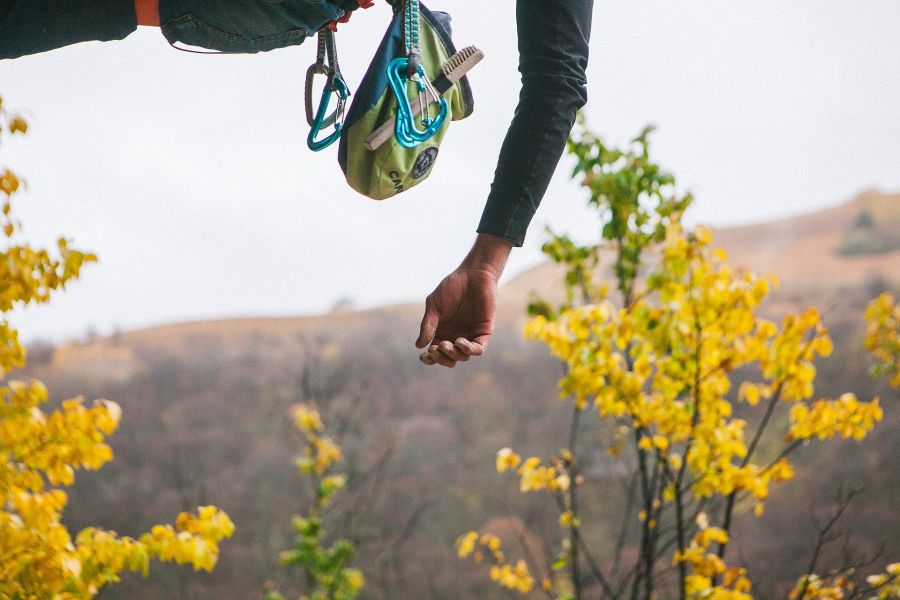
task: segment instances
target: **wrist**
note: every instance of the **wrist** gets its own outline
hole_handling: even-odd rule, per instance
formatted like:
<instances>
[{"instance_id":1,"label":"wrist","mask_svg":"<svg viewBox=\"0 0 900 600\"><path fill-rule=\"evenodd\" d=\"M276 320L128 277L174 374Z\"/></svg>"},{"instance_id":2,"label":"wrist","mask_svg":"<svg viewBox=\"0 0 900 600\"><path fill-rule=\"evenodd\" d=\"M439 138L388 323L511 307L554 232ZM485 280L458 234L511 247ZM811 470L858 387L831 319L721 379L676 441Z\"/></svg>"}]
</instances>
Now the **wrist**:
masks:
<instances>
[{"instance_id":1,"label":"wrist","mask_svg":"<svg viewBox=\"0 0 900 600\"><path fill-rule=\"evenodd\" d=\"M508 240L489 234L479 233L473 246L461 264L462 269L487 271L493 274L498 280L502 273L513 245Z\"/></svg>"},{"instance_id":2,"label":"wrist","mask_svg":"<svg viewBox=\"0 0 900 600\"><path fill-rule=\"evenodd\" d=\"M135 9L137 25L153 26L160 27L159 0L135 0Z\"/></svg>"}]
</instances>

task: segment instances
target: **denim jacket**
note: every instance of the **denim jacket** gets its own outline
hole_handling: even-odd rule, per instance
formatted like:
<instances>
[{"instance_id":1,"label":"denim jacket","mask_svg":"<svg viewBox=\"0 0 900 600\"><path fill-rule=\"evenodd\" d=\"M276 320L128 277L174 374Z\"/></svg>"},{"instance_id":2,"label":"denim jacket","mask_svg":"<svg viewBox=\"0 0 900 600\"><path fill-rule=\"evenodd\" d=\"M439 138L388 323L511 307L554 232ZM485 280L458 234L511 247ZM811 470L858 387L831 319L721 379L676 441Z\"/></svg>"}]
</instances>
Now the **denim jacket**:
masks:
<instances>
[{"instance_id":1,"label":"denim jacket","mask_svg":"<svg viewBox=\"0 0 900 600\"><path fill-rule=\"evenodd\" d=\"M306 38L312 36L327 23L343 16L345 11L341 3L328 0L259 0L252 2L211 2L207 0L160 0L160 21L163 34L171 44L180 43L224 52L245 53L254 53L302 43ZM352 6L357 7L354 0Z\"/></svg>"}]
</instances>

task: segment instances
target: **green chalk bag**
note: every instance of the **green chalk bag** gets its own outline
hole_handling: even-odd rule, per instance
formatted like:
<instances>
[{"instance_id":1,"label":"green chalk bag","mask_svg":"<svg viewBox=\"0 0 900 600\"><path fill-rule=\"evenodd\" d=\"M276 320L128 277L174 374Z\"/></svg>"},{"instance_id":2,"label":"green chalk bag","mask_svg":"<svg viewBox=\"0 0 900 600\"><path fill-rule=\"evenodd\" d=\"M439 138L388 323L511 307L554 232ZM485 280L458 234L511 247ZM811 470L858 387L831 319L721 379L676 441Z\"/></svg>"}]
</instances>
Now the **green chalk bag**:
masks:
<instances>
[{"instance_id":1,"label":"green chalk bag","mask_svg":"<svg viewBox=\"0 0 900 600\"><path fill-rule=\"evenodd\" d=\"M347 113L340 139L339 163L351 188L370 198L383 200L414 187L429 177L438 156L440 146L451 121L465 119L474 109L471 89L465 76L448 76L446 72L463 56L471 57L476 50L466 49L458 55L451 38L450 17L447 13L430 11L417 0L405 0L397 10L373 60Z\"/></svg>"}]
</instances>

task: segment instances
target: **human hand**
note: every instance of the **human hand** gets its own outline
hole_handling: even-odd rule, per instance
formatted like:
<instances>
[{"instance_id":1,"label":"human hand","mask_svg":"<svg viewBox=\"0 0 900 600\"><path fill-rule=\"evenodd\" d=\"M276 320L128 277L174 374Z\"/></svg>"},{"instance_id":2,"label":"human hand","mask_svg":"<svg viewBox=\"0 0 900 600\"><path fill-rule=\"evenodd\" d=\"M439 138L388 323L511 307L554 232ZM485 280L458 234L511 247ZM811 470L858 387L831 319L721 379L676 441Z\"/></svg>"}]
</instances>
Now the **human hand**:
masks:
<instances>
[{"instance_id":1,"label":"human hand","mask_svg":"<svg viewBox=\"0 0 900 600\"><path fill-rule=\"evenodd\" d=\"M338 23L348 23L353 13L351 12L347 12L342 16L326 24L326 27L337 33ZM360 8L367 9L374 6L374 0L357 0L357 3Z\"/></svg>"},{"instance_id":2,"label":"human hand","mask_svg":"<svg viewBox=\"0 0 900 600\"><path fill-rule=\"evenodd\" d=\"M460 266L444 279L428 297L416 347L429 349L420 355L420 361L427 365L438 364L450 368L484 353L493 332L497 290L497 283L512 245L507 241L497 237L481 234L469 254Z\"/></svg>"}]
</instances>

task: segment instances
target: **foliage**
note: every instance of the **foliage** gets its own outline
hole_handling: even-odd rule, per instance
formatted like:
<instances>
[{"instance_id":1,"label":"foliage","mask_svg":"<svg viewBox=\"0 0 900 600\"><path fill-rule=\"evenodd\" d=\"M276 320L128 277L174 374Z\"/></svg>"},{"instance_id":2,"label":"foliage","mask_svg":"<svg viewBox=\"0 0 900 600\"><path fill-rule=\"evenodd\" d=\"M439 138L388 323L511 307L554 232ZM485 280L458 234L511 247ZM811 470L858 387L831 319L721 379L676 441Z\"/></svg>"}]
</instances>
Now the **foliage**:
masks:
<instances>
[{"instance_id":1,"label":"foliage","mask_svg":"<svg viewBox=\"0 0 900 600\"><path fill-rule=\"evenodd\" d=\"M876 357L877 361L872 370L873 376L886 375L893 387L900 387L900 305L890 293L884 293L870 303L866 309L867 331L865 341L866 348Z\"/></svg>"},{"instance_id":2,"label":"foliage","mask_svg":"<svg viewBox=\"0 0 900 600\"><path fill-rule=\"evenodd\" d=\"M525 561L520 559L514 564L508 563L504 553L501 548L502 543L499 537L488 533L481 534L472 530L457 541L457 553L460 558L466 558L471 554L476 564L481 563L486 553L494 563L490 569L491 579L506 588L526 594L532 591L535 582ZM518 464L518 457L506 448L498 455L498 463L505 471L511 461ZM549 580L545 580L542 585L550 586Z\"/></svg>"},{"instance_id":3,"label":"foliage","mask_svg":"<svg viewBox=\"0 0 900 600\"><path fill-rule=\"evenodd\" d=\"M354 552L354 545L346 539L339 539L330 546L325 546L324 516L335 495L345 487L347 479L345 474L332 472L334 467L342 458L341 447L330 438L323 435L324 425L318 411L312 405L300 404L293 407L292 414L295 425L303 433L306 443L304 453L296 458L296 465L301 475L312 479L314 485L312 505L307 515L294 517L292 524L297 534L297 544L295 549L284 552L280 557L283 565L300 567L306 574L308 592L301 596L301 600L351 600L357 597L366 582L360 570L346 567ZM270 591L266 596L266 600L283 600L283 595L276 591Z\"/></svg>"},{"instance_id":4,"label":"foliage","mask_svg":"<svg viewBox=\"0 0 900 600\"><path fill-rule=\"evenodd\" d=\"M137 571L148 574L150 559L192 564L195 569L213 570L219 551L218 541L231 535L234 527L226 514L211 506L200 507L198 514L181 513L174 525L158 525L136 539L91 527L72 535L61 521L68 497L62 488L73 484L76 469L97 470L113 458L105 439L117 429L121 415L118 404L104 399L87 404L82 397L64 400L56 411L43 409L49 395L41 381L6 380L11 370L24 367L27 354L14 327L5 319L0 320L0 487L0 598L61 600L91 598L109 583L116 582L123 571ZM0 253L0 310L4 315L16 307L49 301L52 293L78 277L82 266L97 260L94 255L71 248L67 240L59 238L55 256L45 249L36 249L18 239L22 226L13 217L11 199L21 188L21 180L7 168L0 175L0 192L4 193L2 227L5 244ZM26 133L27 122L5 111L0 100L0 133Z\"/></svg>"},{"instance_id":5,"label":"foliage","mask_svg":"<svg viewBox=\"0 0 900 600\"><path fill-rule=\"evenodd\" d=\"M837 438L863 439L883 417L878 397L864 402L850 392L835 398L815 398L816 358L830 355L833 343L815 308L786 316L779 325L756 314L775 280L731 267L724 252L713 247L711 232L703 226L687 232L680 222L691 196L676 194L674 178L649 159L648 127L624 150L610 149L582 126L568 145L577 162L575 170L604 222L599 245L581 246L558 234L544 246L547 255L566 266L567 303L555 309L545 302L532 304L533 319L525 328L526 337L544 342L564 366L559 397L571 400L572 424L568 445L556 456L523 458L508 447L497 452L497 471L515 473L521 492L546 492L558 509L563 536L561 554L549 568L525 557L518 579L504 578L493 568L490 575L502 585L530 594L536 571L554 574L539 590L550 598L582 598L585 585L597 586L601 598L650 598L671 593L681 598L750 599L752 586L747 570L725 562L736 512L751 508L760 516L774 484L794 477L789 455L810 441ZM622 521L637 520L639 535L632 541L634 563L622 572L605 568L585 540L577 493L584 480L578 468L578 426L591 412L618 432L607 450L634 474L637 495L624 506L637 505L636 515L626 510ZM489 558L501 569L510 563L504 555L483 551L493 540L471 531L457 541L459 557ZM611 253L619 304L612 302L593 275L604 251ZM873 321L890 330L891 307L885 301L871 309ZM886 348L888 337L875 325L871 345ZM897 582L890 573L877 589L884 592ZM609 562L619 564L624 543ZM897 358L895 345L882 359ZM586 565L591 577L581 575ZM811 598L811 585L803 592Z\"/></svg>"},{"instance_id":6,"label":"foliage","mask_svg":"<svg viewBox=\"0 0 900 600\"><path fill-rule=\"evenodd\" d=\"M568 151L576 160L572 176L582 178L580 183L590 191L588 203L599 212L604 224L600 233L601 240L613 245L616 252L613 269L619 290L626 300L630 300L644 250L654 243L662 241L665 237L668 223L678 219L692 201L690 194L679 195L675 192L675 177L652 161L649 156L649 136L655 128L648 125L633 141L630 147L623 149L609 148L584 125L583 117L579 117L579 135L571 137L568 143ZM577 272L583 261L581 254L585 251L596 252L597 245L574 249L574 260L565 262ZM571 244L566 238L554 235L552 240L545 247L545 253L558 262L559 258L553 248L561 241ZM590 303L593 290L567 278L566 287L580 286L585 293L584 303Z\"/></svg>"}]
</instances>

